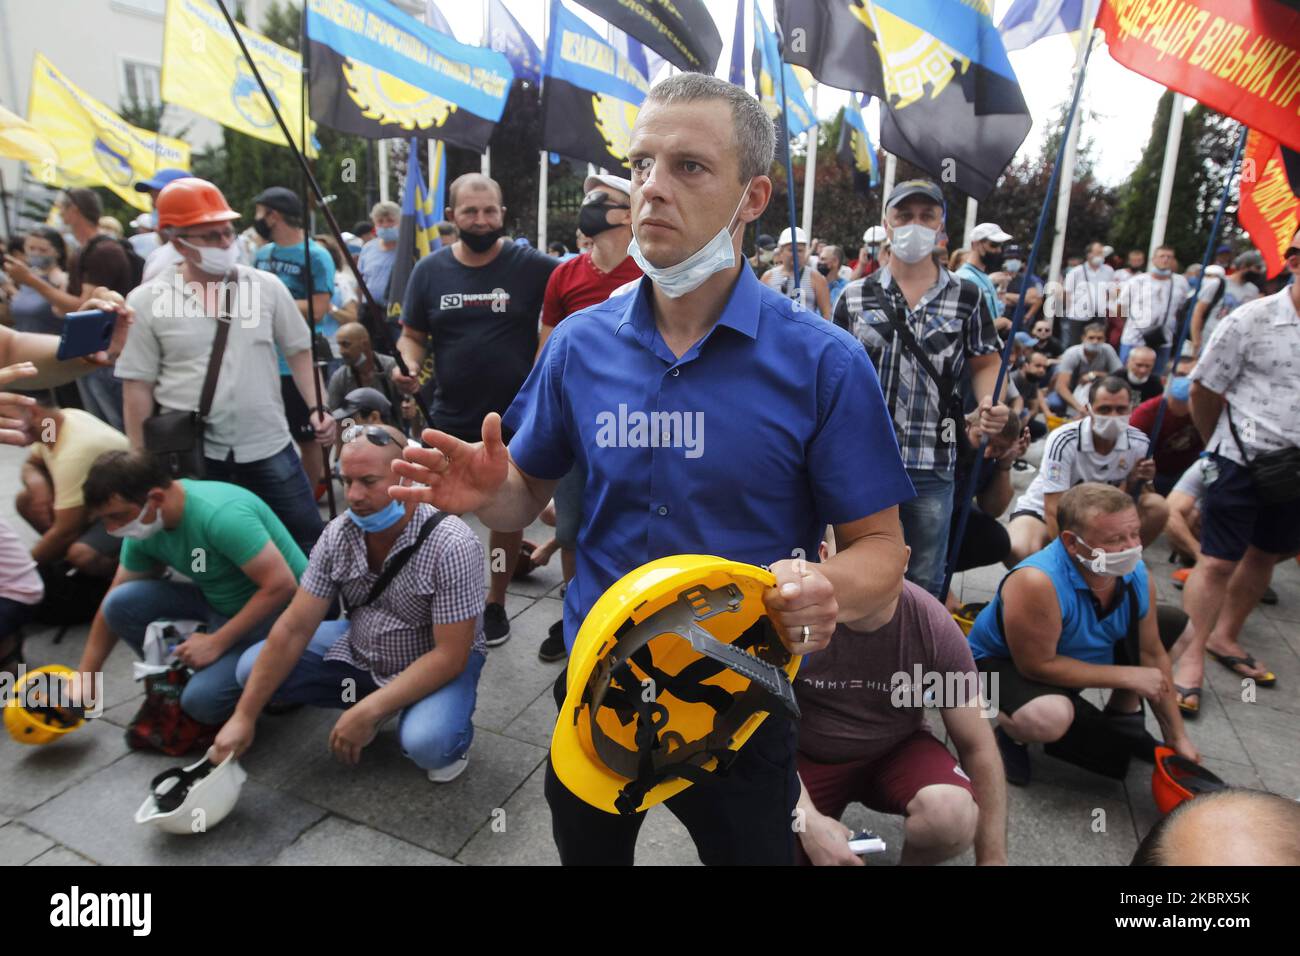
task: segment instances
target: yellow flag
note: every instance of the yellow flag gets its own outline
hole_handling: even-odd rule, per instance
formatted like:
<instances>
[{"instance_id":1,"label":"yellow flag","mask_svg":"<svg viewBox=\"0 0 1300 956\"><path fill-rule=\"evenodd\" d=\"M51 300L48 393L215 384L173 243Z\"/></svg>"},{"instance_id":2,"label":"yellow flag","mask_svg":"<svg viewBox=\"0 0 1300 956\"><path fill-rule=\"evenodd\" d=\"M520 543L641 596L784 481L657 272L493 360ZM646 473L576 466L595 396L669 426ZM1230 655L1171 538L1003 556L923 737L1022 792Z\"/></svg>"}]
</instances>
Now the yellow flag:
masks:
<instances>
[{"instance_id":1,"label":"yellow flag","mask_svg":"<svg viewBox=\"0 0 1300 956\"><path fill-rule=\"evenodd\" d=\"M222 15L209 0L168 0L165 15L161 95L164 102L179 105L235 130L277 145L286 145L283 134L256 79ZM261 74L276 101L296 143L301 146L301 54L278 45L263 36L240 25L239 30ZM317 155L311 144L315 124L308 119L308 156Z\"/></svg>"},{"instance_id":2,"label":"yellow flag","mask_svg":"<svg viewBox=\"0 0 1300 956\"><path fill-rule=\"evenodd\" d=\"M185 142L134 126L73 84L40 53L35 54L28 109L29 123L48 138L57 153L57 162L30 163L34 177L51 186L106 186L133 207L147 212L151 206L148 194L135 191L134 183L150 178L159 168L190 168L190 147Z\"/></svg>"},{"instance_id":3,"label":"yellow flag","mask_svg":"<svg viewBox=\"0 0 1300 956\"><path fill-rule=\"evenodd\" d=\"M57 166L57 153L47 137L25 120L3 107L0 107L0 156L22 160L37 164L50 163Z\"/></svg>"}]
</instances>

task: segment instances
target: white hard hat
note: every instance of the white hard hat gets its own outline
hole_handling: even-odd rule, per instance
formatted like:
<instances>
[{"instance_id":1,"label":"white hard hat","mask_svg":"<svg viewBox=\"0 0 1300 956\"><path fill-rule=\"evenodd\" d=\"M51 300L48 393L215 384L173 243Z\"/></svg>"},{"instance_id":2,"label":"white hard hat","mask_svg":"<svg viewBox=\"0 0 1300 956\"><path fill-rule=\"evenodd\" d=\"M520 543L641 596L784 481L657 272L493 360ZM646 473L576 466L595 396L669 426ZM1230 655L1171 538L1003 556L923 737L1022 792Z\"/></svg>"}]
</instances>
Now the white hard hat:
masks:
<instances>
[{"instance_id":1,"label":"white hard hat","mask_svg":"<svg viewBox=\"0 0 1300 956\"><path fill-rule=\"evenodd\" d=\"M160 774L151 781L150 794L135 814L137 824L151 824L168 833L187 834L208 831L226 817L234 807L247 774L231 754L219 765L213 765L206 757L188 767L171 769Z\"/></svg>"},{"instance_id":2,"label":"white hard hat","mask_svg":"<svg viewBox=\"0 0 1300 956\"><path fill-rule=\"evenodd\" d=\"M987 240L1000 243L1010 240L1013 236L1003 231L996 223L980 223L974 227L969 238L973 241Z\"/></svg>"},{"instance_id":3,"label":"white hard hat","mask_svg":"<svg viewBox=\"0 0 1300 956\"><path fill-rule=\"evenodd\" d=\"M780 234L777 241L777 247L791 244L791 231L788 226ZM806 244L807 240L806 235L802 229L797 226L794 233L796 243L801 244Z\"/></svg>"},{"instance_id":4,"label":"white hard hat","mask_svg":"<svg viewBox=\"0 0 1300 956\"><path fill-rule=\"evenodd\" d=\"M877 225L869 228L863 233L863 242L867 244L882 243L888 238L885 229L881 226Z\"/></svg>"}]
</instances>

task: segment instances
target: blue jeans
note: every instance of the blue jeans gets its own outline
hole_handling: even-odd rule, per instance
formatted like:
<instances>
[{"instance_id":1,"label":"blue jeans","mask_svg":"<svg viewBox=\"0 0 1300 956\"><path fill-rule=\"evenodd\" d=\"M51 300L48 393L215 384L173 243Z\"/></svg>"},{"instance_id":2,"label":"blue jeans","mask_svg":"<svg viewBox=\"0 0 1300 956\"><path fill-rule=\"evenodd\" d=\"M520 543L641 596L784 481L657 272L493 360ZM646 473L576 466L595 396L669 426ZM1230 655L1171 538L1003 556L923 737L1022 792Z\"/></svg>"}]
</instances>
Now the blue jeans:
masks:
<instances>
[{"instance_id":1,"label":"blue jeans","mask_svg":"<svg viewBox=\"0 0 1300 956\"><path fill-rule=\"evenodd\" d=\"M157 580L131 580L113 588L104 599L101 608L110 631L141 655L147 626L155 620L196 620L205 622L206 633L211 633L230 619L212 609L197 586L187 583ZM272 614L254 627L212 664L193 673L181 694L181 707L192 718L206 724L222 724L233 712L242 690L235 674L240 655L252 645L265 639L278 614Z\"/></svg>"},{"instance_id":2,"label":"blue jeans","mask_svg":"<svg viewBox=\"0 0 1300 956\"><path fill-rule=\"evenodd\" d=\"M119 431L124 431L122 381L115 376L113 366L98 368L77 380L76 384L84 409Z\"/></svg>"},{"instance_id":3,"label":"blue jeans","mask_svg":"<svg viewBox=\"0 0 1300 956\"><path fill-rule=\"evenodd\" d=\"M324 527L314 495L291 441L279 452L266 459L248 462L235 462L232 457L222 460L206 458L207 479L230 482L245 488L260 497L279 518L305 555L309 555Z\"/></svg>"},{"instance_id":4,"label":"blue jeans","mask_svg":"<svg viewBox=\"0 0 1300 956\"><path fill-rule=\"evenodd\" d=\"M954 473L908 468L907 472L916 493L915 497L898 505L905 542L912 550L906 578L942 600L944 596L939 593L942 588L954 495Z\"/></svg>"},{"instance_id":5,"label":"blue jeans","mask_svg":"<svg viewBox=\"0 0 1300 956\"><path fill-rule=\"evenodd\" d=\"M1155 365L1151 374L1158 377L1163 376L1171 353L1172 345L1167 345L1155 350L1157 355ZM1119 356L1122 362L1127 363L1128 356L1133 349L1141 346L1127 345L1121 345Z\"/></svg>"},{"instance_id":6,"label":"blue jeans","mask_svg":"<svg viewBox=\"0 0 1300 956\"><path fill-rule=\"evenodd\" d=\"M444 767L461 758L468 750L473 738L472 716L476 705L477 684L486 659L483 654L471 652L465 668L458 676L426 697L404 708L399 719L399 741L404 754L422 769L429 770ZM343 661L324 661L326 650L345 634L350 624L346 621L326 621L321 624L295 667L275 692L274 699L277 703L297 703L344 709L379 688L370 674ZM264 641L247 649L239 660L236 675L239 685L246 684L255 662L265 645ZM345 679L354 681L355 693L344 699Z\"/></svg>"}]
</instances>

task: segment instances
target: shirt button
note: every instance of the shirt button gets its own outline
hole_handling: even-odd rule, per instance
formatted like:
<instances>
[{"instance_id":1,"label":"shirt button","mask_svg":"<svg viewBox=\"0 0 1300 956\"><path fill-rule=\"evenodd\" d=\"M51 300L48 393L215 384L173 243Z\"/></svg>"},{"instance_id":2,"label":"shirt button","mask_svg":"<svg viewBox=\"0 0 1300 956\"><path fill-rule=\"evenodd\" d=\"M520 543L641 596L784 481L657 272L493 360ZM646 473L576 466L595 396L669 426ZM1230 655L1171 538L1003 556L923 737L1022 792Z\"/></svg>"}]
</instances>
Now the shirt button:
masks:
<instances>
[{"instance_id":1,"label":"shirt button","mask_svg":"<svg viewBox=\"0 0 1300 956\"><path fill-rule=\"evenodd\" d=\"M657 510L658 515L663 516L667 516L669 513L669 508L665 505L661 505Z\"/></svg>"},{"instance_id":2,"label":"shirt button","mask_svg":"<svg viewBox=\"0 0 1300 956\"><path fill-rule=\"evenodd\" d=\"M678 377L680 374L680 369L675 367L671 371L672 377Z\"/></svg>"}]
</instances>

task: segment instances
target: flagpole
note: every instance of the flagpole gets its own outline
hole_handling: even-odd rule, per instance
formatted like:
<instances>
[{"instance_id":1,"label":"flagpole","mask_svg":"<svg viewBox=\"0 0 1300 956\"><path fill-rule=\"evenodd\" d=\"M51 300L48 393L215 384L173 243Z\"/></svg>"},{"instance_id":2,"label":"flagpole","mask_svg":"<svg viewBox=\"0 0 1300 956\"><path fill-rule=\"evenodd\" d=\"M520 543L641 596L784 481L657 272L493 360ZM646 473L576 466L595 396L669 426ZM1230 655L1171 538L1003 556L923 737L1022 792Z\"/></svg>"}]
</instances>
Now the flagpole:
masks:
<instances>
[{"instance_id":1,"label":"flagpole","mask_svg":"<svg viewBox=\"0 0 1300 956\"><path fill-rule=\"evenodd\" d=\"M796 207L794 195L795 188L790 145L790 139L785 81L784 37L779 24L774 28L778 50L777 62L774 66L779 78L781 105L780 129L784 140L784 163L787 181L787 193L790 228L794 296L798 296L801 280L801 267L798 253Z\"/></svg>"},{"instance_id":2,"label":"flagpole","mask_svg":"<svg viewBox=\"0 0 1300 956\"><path fill-rule=\"evenodd\" d=\"M547 219L548 167L548 150L542 149L539 153L538 229L537 249L544 252L546 248L546 239L548 223ZM550 0L543 7L543 27L542 32L543 50L547 50L550 13ZM545 70L543 70L539 80L539 98L544 93Z\"/></svg>"},{"instance_id":3,"label":"flagpole","mask_svg":"<svg viewBox=\"0 0 1300 956\"><path fill-rule=\"evenodd\" d=\"M966 206L964 232L963 240L962 244L964 248L969 249L971 245L971 236L977 221L979 204L977 200L968 196Z\"/></svg>"},{"instance_id":4,"label":"flagpole","mask_svg":"<svg viewBox=\"0 0 1300 956\"><path fill-rule=\"evenodd\" d=\"M883 181L882 200L882 211L883 209L883 200L887 199L895 183L897 167L897 157L892 153L886 152L882 149L880 151L885 153L885 169Z\"/></svg>"},{"instance_id":5,"label":"flagpole","mask_svg":"<svg viewBox=\"0 0 1300 956\"><path fill-rule=\"evenodd\" d=\"M362 277L354 259L342 236L342 232L332 211L324 199L323 191L311 171L304 153L293 140L289 128L256 63L253 59L224 0L216 0L218 5L278 125L326 219L330 231L349 267L358 278L358 287L365 301L366 311L361 314L383 313ZM370 331L372 338L386 344L401 373L409 377L411 373L389 332L386 323L380 322ZM427 406L417 391L412 397L427 421L431 420Z\"/></svg>"},{"instance_id":6,"label":"flagpole","mask_svg":"<svg viewBox=\"0 0 1300 956\"><path fill-rule=\"evenodd\" d=\"M1077 113L1068 130L1057 201L1055 225L1048 277L1048 289L1053 288L1060 280L1068 222L1070 200L1073 183L1081 118ZM1095 28L1095 22L1099 8L1100 0L1085 0L1084 15L1080 25L1091 33ZM1074 72L1077 77L1081 69L1085 46L1082 33L1076 54Z\"/></svg>"},{"instance_id":7,"label":"flagpole","mask_svg":"<svg viewBox=\"0 0 1300 956\"><path fill-rule=\"evenodd\" d=\"M812 230L816 164L820 127L818 122L808 134L808 140L803 197L802 220L803 229L810 242L813 236ZM817 96L818 84L813 85L810 106L814 120L817 120Z\"/></svg>"},{"instance_id":8,"label":"flagpole","mask_svg":"<svg viewBox=\"0 0 1300 956\"><path fill-rule=\"evenodd\" d=\"M940 596L946 599L966 529L972 504L974 489L978 487L988 440L986 436L981 439L969 476L957 491L959 504L958 522L951 540ZM1033 240L1024 267L1024 275L1029 276L1033 274L1050 210L1050 198L1057 189L1067 137L1062 137L1039 216ZM1008 369L1016 334L1022 328L1027 296L1018 296L1010 329L1007 334L1001 355L1001 361L992 395L993 402L998 402ZM1076 75L1071 103L1067 119L1067 125L1073 122L1079 103L1088 61L1093 44L1094 31L1089 30L1082 62ZM958 441L965 441L964 423L959 423Z\"/></svg>"},{"instance_id":9,"label":"flagpole","mask_svg":"<svg viewBox=\"0 0 1300 956\"><path fill-rule=\"evenodd\" d=\"M310 341L309 352L316 414L323 417L331 413L325 409L322 391L322 377L327 364L318 360L316 354L316 327L314 307L314 279L310 245L311 237L308 225L310 221L311 197L309 184L310 166L304 161L301 193L304 265L306 281L305 289L306 311L305 319L308 325ZM303 5L300 23L301 72L300 95L300 144L304 157L308 145L307 102L309 87L309 48L306 31L307 7ZM325 446L321 445L322 477L326 486L328 507L331 520L337 516L337 510L333 483L328 464L329 456Z\"/></svg>"},{"instance_id":10,"label":"flagpole","mask_svg":"<svg viewBox=\"0 0 1300 956\"><path fill-rule=\"evenodd\" d=\"M489 8L490 0L482 0L482 47L490 50L490 17ZM481 156L480 171L483 176L491 176L490 145L486 145ZM432 152L429 160L432 162Z\"/></svg>"},{"instance_id":11,"label":"flagpole","mask_svg":"<svg viewBox=\"0 0 1300 956\"><path fill-rule=\"evenodd\" d=\"M1179 150L1184 113L1183 108L1185 97L1181 93L1173 92L1168 132L1148 255L1148 262L1152 261L1156 249L1164 243L1176 164Z\"/></svg>"},{"instance_id":12,"label":"flagpole","mask_svg":"<svg viewBox=\"0 0 1300 956\"><path fill-rule=\"evenodd\" d=\"M1184 309L1184 314L1178 322L1174 343L1171 348L1169 371L1171 379L1184 343L1190 332L1190 318L1198 299L1205 273L1209 266L1217 241L1222 218L1230 195L1232 182L1247 138L1248 128L1242 124L1238 140L1203 256L1201 269L1192 282L1192 289ZM1162 393L1151 435L1149 446L1154 457L1166 410L1167 392Z\"/></svg>"},{"instance_id":13,"label":"flagpole","mask_svg":"<svg viewBox=\"0 0 1300 956\"><path fill-rule=\"evenodd\" d=\"M387 139L378 139L377 144L379 187L380 202L389 202L389 166L388 143Z\"/></svg>"}]
</instances>

